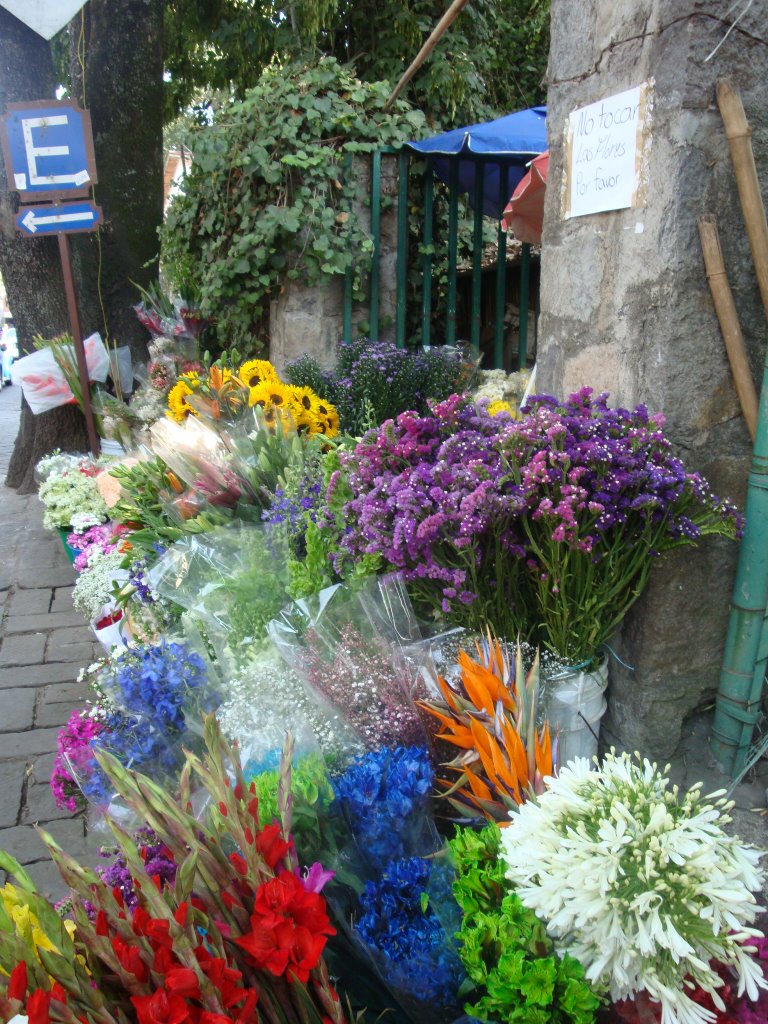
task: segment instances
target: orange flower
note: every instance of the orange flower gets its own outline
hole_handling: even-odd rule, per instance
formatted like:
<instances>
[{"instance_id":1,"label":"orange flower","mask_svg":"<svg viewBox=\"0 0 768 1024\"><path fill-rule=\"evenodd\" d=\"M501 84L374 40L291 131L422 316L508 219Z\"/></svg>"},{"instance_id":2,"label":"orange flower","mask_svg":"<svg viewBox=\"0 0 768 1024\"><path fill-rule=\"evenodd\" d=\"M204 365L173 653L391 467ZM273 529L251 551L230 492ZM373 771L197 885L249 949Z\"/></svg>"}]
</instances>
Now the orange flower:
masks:
<instances>
[{"instance_id":1,"label":"orange flower","mask_svg":"<svg viewBox=\"0 0 768 1024\"><path fill-rule=\"evenodd\" d=\"M445 702L422 702L421 706L442 724L438 738L459 749L459 755L442 766L454 775L437 779L449 801L464 817L477 817L477 812L501 824L508 823L509 810L525 801L530 794L543 792L543 778L556 772L552 744L547 723L537 732L535 722L539 675L538 654L528 674L524 674L521 650L517 646L514 672L499 642L489 634L477 646L477 660L462 651L459 656L460 685L454 687L442 678L437 679Z\"/></svg>"}]
</instances>

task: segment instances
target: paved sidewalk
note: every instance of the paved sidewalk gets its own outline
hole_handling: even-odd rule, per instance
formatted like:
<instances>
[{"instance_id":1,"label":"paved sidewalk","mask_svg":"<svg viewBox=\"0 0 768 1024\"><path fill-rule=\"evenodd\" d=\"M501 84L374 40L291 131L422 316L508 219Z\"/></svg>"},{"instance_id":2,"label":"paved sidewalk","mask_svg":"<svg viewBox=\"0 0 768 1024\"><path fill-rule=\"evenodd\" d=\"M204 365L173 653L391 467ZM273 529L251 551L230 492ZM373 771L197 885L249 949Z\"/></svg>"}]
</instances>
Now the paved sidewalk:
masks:
<instances>
[{"instance_id":1,"label":"paved sidewalk","mask_svg":"<svg viewBox=\"0 0 768 1024\"><path fill-rule=\"evenodd\" d=\"M71 597L75 574L65 555L58 536L42 527L42 507L35 495L19 496L2 484L17 432L21 394L16 386L0 390L0 572L0 848L8 851L26 866L41 891L58 899L66 890L33 826L37 823L49 831L68 853L93 863L99 840L87 837L84 819L56 807L49 786L58 729L85 697L85 687L75 683L80 669L92 661L97 646L83 617L73 609Z\"/></svg>"}]
</instances>

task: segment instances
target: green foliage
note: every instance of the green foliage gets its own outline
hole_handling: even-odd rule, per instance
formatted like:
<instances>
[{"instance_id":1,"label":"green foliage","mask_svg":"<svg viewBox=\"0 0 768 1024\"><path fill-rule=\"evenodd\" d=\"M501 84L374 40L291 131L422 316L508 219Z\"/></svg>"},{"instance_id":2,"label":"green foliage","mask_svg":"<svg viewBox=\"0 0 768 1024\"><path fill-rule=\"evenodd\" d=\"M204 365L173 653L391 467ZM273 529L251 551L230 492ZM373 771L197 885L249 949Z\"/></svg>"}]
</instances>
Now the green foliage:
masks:
<instances>
[{"instance_id":1,"label":"green foliage","mask_svg":"<svg viewBox=\"0 0 768 1024\"><path fill-rule=\"evenodd\" d=\"M318 859L326 838L327 823L323 821L334 798L334 791L328 779L328 771L323 755L313 753L299 759L293 767L291 775L292 811L292 833L304 862L310 863L312 859ZM278 769L261 772L252 777L246 765L246 781L254 783L259 805L260 820L266 824L279 819L278 794L282 774Z\"/></svg>"},{"instance_id":2,"label":"green foliage","mask_svg":"<svg viewBox=\"0 0 768 1024\"><path fill-rule=\"evenodd\" d=\"M166 119L171 120L200 94L223 90L241 100L271 61L312 60L323 53L343 63L353 58L360 76L365 81L387 80L393 86L444 13L446 4L440 0L306 0L285 7L262 0L168 0L165 13ZM476 0L467 6L407 88L406 97L425 112L434 128L478 121L542 102L549 41L549 0Z\"/></svg>"},{"instance_id":3,"label":"green foliage","mask_svg":"<svg viewBox=\"0 0 768 1024\"><path fill-rule=\"evenodd\" d=\"M265 320L269 303L285 279L301 278L310 286L327 277L352 271L354 297L362 299L362 279L370 265L372 242L352 208L356 190L355 174L347 172L347 158L424 134L424 116L399 102L390 113L384 110L389 90L385 83L363 84L331 57L311 66L269 67L244 100L223 109L212 126L197 134L192 170L185 181L185 192L172 203L163 233L164 255L169 275L179 290L199 293L204 311L217 314L220 334L230 343L247 347Z\"/></svg>"},{"instance_id":4,"label":"green foliage","mask_svg":"<svg viewBox=\"0 0 768 1024\"><path fill-rule=\"evenodd\" d=\"M499 827L493 824L478 833L469 829L459 830L450 844L456 867L454 894L463 913L462 926L457 934L461 958L469 979L465 993L475 1000L465 1006L466 1012L479 1019L524 1024L593 1024L600 1002L585 978L583 967L570 956L558 957L542 922L524 906L505 878L505 863L499 856L500 834Z\"/></svg>"},{"instance_id":5,"label":"green foliage","mask_svg":"<svg viewBox=\"0 0 768 1024\"><path fill-rule=\"evenodd\" d=\"M342 431L357 436L406 410L413 409L426 414L428 399L442 400L466 387L473 371L471 365L458 351L436 348L411 352L386 342L374 343L364 337L339 348L337 364L333 371L325 373L311 356L306 355L288 366L285 376L291 384L311 387L335 405L339 413Z\"/></svg>"}]
</instances>

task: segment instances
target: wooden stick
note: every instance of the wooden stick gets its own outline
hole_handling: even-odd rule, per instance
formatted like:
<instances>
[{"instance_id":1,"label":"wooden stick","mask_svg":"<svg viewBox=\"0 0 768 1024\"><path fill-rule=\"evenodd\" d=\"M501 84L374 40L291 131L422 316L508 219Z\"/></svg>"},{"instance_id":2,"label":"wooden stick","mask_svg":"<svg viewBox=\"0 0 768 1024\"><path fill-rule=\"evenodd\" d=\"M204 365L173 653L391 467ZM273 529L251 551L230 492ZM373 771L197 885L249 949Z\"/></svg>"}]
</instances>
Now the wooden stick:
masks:
<instances>
[{"instance_id":1,"label":"wooden stick","mask_svg":"<svg viewBox=\"0 0 768 1024\"><path fill-rule=\"evenodd\" d=\"M700 219L698 224L707 275L715 308L718 318L742 410L752 441L755 441L758 412L757 394L751 374L737 312L728 280L723 258L717 227L714 216L708 215Z\"/></svg>"},{"instance_id":2,"label":"wooden stick","mask_svg":"<svg viewBox=\"0 0 768 1024\"><path fill-rule=\"evenodd\" d=\"M437 24L425 43L397 84L386 103L384 110L388 110L403 90L438 44L442 37L461 11L467 4L468 0L453 0L448 9Z\"/></svg>"},{"instance_id":3,"label":"wooden stick","mask_svg":"<svg viewBox=\"0 0 768 1024\"><path fill-rule=\"evenodd\" d=\"M751 129L747 121L739 92L726 77L717 80L717 100L725 126L747 233L760 292L765 312L768 317L768 226L758 180L751 140Z\"/></svg>"}]
</instances>

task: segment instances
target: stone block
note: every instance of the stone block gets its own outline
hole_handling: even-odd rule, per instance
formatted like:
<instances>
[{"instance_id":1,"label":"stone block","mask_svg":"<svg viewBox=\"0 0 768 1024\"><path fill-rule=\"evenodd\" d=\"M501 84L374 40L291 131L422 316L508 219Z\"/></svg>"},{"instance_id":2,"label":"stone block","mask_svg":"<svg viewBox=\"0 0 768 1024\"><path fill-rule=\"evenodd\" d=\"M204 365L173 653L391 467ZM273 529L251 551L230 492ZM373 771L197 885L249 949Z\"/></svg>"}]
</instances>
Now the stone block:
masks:
<instances>
[{"instance_id":1,"label":"stone block","mask_svg":"<svg viewBox=\"0 0 768 1024\"><path fill-rule=\"evenodd\" d=\"M62 631L69 629L83 629L85 619L78 611L63 611L38 614L15 615L12 603L11 613L6 623L6 634L13 634L53 630ZM19 594L25 594L21 590Z\"/></svg>"},{"instance_id":2,"label":"stone block","mask_svg":"<svg viewBox=\"0 0 768 1024\"><path fill-rule=\"evenodd\" d=\"M36 863L28 865L26 869L32 878L38 891L42 895L52 902L56 902L67 897L69 891L68 887L62 878L55 864L50 860L42 860Z\"/></svg>"},{"instance_id":3,"label":"stone block","mask_svg":"<svg viewBox=\"0 0 768 1024\"><path fill-rule=\"evenodd\" d=\"M51 631L49 635L48 646L48 651L57 646L66 646L85 643L94 644L94 634L88 625L85 625L81 616L79 625L61 629L55 629Z\"/></svg>"},{"instance_id":4,"label":"stone block","mask_svg":"<svg viewBox=\"0 0 768 1024\"><path fill-rule=\"evenodd\" d=\"M72 585L76 578L75 570L67 563L62 550L62 563L47 569L43 572L38 568L26 565L22 562L15 572L15 581L21 589L39 589L43 575L46 584L52 587L66 587Z\"/></svg>"},{"instance_id":5,"label":"stone block","mask_svg":"<svg viewBox=\"0 0 768 1024\"><path fill-rule=\"evenodd\" d=\"M36 728L56 727L59 728L65 725L71 715L74 708L71 702L55 703L47 703L42 701L36 710L34 720ZM23 692L34 693L34 690L23 691Z\"/></svg>"},{"instance_id":6,"label":"stone block","mask_svg":"<svg viewBox=\"0 0 768 1024\"><path fill-rule=\"evenodd\" d=\"M49 639L45 656L46 662L51 663L61 662L74 663L84 667L92 661L94 649L93 642L59 643Z\"/></svg>"},{"instance_id":7,"label":"stone block","mask_svg":"<svg viewBox=\"0 0 768 1024\"><path fill-rule=\"evenodd\" d=\"M19 763L0 764L0 829L5 829L14 826L18 823L21 809L22 792L26 771L26 766Z\"/></svg>"},{"instance_id":8,"label":"stone block","mask_svg":"<svg viewBox=\"0 0 768 1024\"><path fill-rule=\"evenodd\" d=\"M37 687L60 682L65 683L75 681L79 672L79 665L63 663L61 664L47 664L24 666L13 668L0 668L0 690L11 687Z\"/></svg>"},{"instance_id":9,"label":"stone block","mask_svg":"<svg viewBox=\"0 0 768 1024\"><path fill-rule=\"evenodd\" d=\"M43 661L46 642L46 636L41 633L32 633L27 635L7 636L3 639L0 649L0 666L24 666L37 664Z\"/></svg>"},{"instance_id":10,"label":"stone block","mask_svg":"<svg viewBox=\"0 0 768 1024\"><path fill-rule=\"evenodd\" d=\"M35 690L28 688L14 688L0 691L0 733L17 732L31 728L34 716Z\"/></svg>"},{"instance_id":11,"label":"stone block","mask_svg":"<svg viewBox=\"0 0 768 1024\"><path fill-rule=\"evenodd\" d=\"M44 754L33 758L29 773L30 784L43 784L49 781L53 771L56 754L55 752Z\"/></svg>"},{"instance_id":12,"label":"stone block","mask_svg":"<svg viewBox=\"0 0 768 1024\"><path fill-rule=\"evenodd\" d=\"M49 685L42 692L42 701L45 705L54 704L65 704L72 706L84 702L91 692L86 683L66 682Z\"/></svg>"},{"instance_id":13,"label":"stone block","mask_svg":"<svg viewBox=\"0 0 768 1024\"><path fill-rule=\"evenodd\" d=\"M17 590L10 599L10 613L12 617L35 615L47 615L51 605L52 596L54 592L51 587L32 590Z\"/></svg>"},{"instance_id":14,"label":"stone block","mask_svg":"<svg viewBox=\"0 0 768 1024\"><path fill-rule=\"evenodd\" d=\"M51 606L51 612L64 612L73 610L73 604L72 599L73 587L57 587L54 592L53 602Z\"/></svg>"},{"instance_id":15,"label":"stone block","mask_svg":"<svg viewBox=\"0 0 768 1024\"><path fill-rule=\"evenodd\" d=\"M44 823L51 821L72 818L72 811L57 807L49 784L46 782L28 785L24 806L21 817L21 823L26 824Z\"/></svg>"},{"instance_id":16,"label":"stone block","mask_svg":"<svg viewBox=\"0 0 768 1024\"><path fill-rule=\"evenodd\" d=\"M0 760L6 761L16 759L26 758L55 751L58 732L58 728L39 728L25 732L5 733L0 741Z\"/></svg>"}]
</instances>

